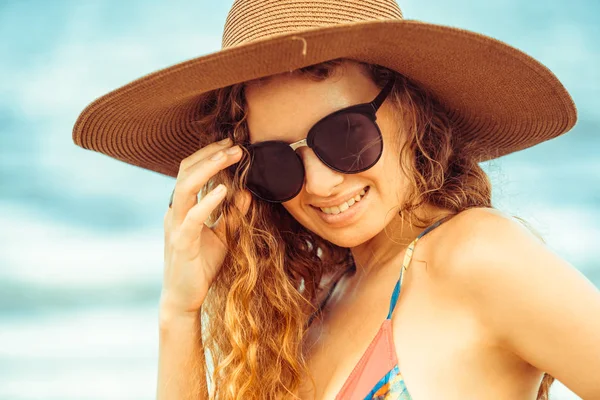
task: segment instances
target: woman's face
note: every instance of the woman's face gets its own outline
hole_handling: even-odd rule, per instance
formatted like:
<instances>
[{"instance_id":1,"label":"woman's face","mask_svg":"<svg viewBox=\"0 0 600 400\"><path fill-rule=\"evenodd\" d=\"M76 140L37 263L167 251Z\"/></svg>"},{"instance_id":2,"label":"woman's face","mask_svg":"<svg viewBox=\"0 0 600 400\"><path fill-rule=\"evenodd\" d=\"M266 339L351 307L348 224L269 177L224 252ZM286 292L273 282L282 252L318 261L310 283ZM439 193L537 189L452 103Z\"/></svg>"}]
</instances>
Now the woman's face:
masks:
<instances>
[{"instance_id":1,"label":"woman's face","mask_svg":"<svg viewBox=\"0 0 600 400\"><path fill-rule=\"evenodd\" d=\"M354 247L376 236L396 215L409 184L400 172L397 145L392 137L398 134L399 123L392 118L389 96L376 113L377 121L383 136L383 155L372 168L358 174L346 174L335 171L324 165L309 147L300 147L297 152L303 161L305 170L305 182L298 196L282 204L294 218L308 229L333 243L343 247ZM248 123L251 143L271 140L280 140L290 143L306 138L308 131L318 120L335 111L353 105L372 101L380 91L357 63L344 63L328 80L314 81L302 76L276 76L272 80L260 85L246 87L245 91L248 104ZM322 211L321 207L333 207L329 214ZM368 187L366 194L359 198L361 191Z\"/></svg>"}]
</instances>

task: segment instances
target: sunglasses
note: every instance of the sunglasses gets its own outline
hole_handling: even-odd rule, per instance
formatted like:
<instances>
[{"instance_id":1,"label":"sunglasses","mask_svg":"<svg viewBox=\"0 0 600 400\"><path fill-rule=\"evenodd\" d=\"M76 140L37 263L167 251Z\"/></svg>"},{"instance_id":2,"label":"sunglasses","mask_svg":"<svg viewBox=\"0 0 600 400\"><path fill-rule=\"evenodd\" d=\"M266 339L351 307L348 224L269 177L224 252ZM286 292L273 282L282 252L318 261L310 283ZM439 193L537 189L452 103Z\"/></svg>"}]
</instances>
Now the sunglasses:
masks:
<instances>
[{"instance_id":1,"label":"sunglasses","mask_svg":"<svg viewBox=\"0 0 600 400\"><path fill-rule=\"evenodd\" d=\"M246 188L257 197L268 202L278 203L290 200L299 194L304 184L305 174L303 163L296 150L304 146L311 148L319 159L330 168L341 173L352 174L364 171L375 165L381 156L383 149L382 134L376 122L376 112L389 94L396 80L392 77L373 101L351 106L332 113L321 119L312 126L306 138L291 144L283 141L263 141L252 144L248 143L243 144L250 154L250 164L246 181Z\"/></svg>"}]
</instances>

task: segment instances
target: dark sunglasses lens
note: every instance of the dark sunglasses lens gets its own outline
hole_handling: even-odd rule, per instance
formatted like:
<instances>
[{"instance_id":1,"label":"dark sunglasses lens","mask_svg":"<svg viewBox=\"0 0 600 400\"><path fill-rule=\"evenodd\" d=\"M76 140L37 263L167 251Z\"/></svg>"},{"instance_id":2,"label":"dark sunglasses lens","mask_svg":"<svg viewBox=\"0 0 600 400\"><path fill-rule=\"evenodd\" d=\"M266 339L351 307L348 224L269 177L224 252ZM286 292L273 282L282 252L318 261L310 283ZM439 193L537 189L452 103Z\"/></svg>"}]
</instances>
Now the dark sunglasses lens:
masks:
<instances>
[{"instance_id":1,"label":"dark sunglasses lens","mask_svg":"<svg viewBox=\"0 0 600 400\"><path fill-rule=\"evenodd\" d=\"M252 159L247 178L247 187L254 193L265 200L276 201L286 201L298 194L302 187L304 179L304 172L302 162L292 149L286 143L266 142L252 147L250 152Z\"/></svg>"},{"instance_id":2,"label":"dark sunglasses lens","mask_svg":"<svg viewBox=\"0 0 600 400\"><path fill-rule=\"evenodd\" d=\"M372 167L378 160L382 152L383 146L381 135L377 126L368 116L360 113L342 113L332 116L322 121L315 127L313 149L318 156L327 164L343 172L360 172Z\"/></svg>"}]
</instances>

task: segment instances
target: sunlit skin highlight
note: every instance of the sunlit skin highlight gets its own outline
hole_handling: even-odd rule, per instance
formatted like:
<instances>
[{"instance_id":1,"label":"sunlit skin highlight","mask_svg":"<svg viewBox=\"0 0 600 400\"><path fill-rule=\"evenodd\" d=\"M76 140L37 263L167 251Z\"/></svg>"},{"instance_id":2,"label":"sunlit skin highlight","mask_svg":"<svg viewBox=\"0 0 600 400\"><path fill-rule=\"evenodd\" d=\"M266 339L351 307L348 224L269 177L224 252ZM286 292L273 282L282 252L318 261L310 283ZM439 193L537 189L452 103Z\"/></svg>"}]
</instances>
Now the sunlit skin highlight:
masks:
<instances>
[{"instance_id":1,"label":"sunlit skin highlight","mask_svg":"<svg viewBox=\"0 0 600 400\"><path fill-rule=\"evenodd\" d=\"M393 116L389 97L376 113L377 121L383 136L383 155L371 169L355 174L346 174L335 171L324 164L309 147L300 147L297 151L303 162L305 170L305 182L301 192L294 198L282 204L287 211L306 228L337 245L350 248L359 267L355 279L362 280L376 270L396 261L406 246L423 228L412 228L398 216L398 209L405 199L404 193L409 189L409 182L402 174L399 167L399 149L392 135L402 135L403 128ZM272 77L269 82L246 86L247 120L252 143L270 140L279 140L291 143L304 139L312 126L319 120L330 113L349 106L372 101L381 89L376 86L359 64L345 62L330 78L317 82L301 76L284 74ZM366 197L352 207L359 210L339 223L328 223L318 215L322 212L315 206L337 200L338 205L368 185L369 189ZM451 211L429 206L422 206L416 211L416 215L437 216L442 217ZM402 232L400 236L394 234L394 242L389 237L389 231Z\"/></svg>"}]
</instances>

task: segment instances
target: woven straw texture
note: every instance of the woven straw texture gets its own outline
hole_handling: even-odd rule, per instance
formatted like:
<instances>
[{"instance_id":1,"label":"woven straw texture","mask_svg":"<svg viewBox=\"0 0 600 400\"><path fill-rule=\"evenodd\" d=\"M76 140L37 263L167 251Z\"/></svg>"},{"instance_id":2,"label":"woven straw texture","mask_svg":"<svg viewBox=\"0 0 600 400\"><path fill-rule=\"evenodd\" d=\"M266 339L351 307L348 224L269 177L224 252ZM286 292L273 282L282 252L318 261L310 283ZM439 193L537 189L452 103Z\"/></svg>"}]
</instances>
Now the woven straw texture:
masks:
<instances>
[{"instance_id":1,"label":"woven straw texture","mask_svg":"<svg viewBox=\"0 0 600 400\"><path fill-rule=\"evenodd\" d=\"M567 132L576 122L577 114L572 98L552 72L530 56L498 40L466 30L404 19L397 3L392 0L236 0L230 10L224 27L221 50L174 65L142 77L97 99L82 111L73 129L73 140L78 146L105 154L118 160L176 178L181 160L198 150L200 133L194 127L194 121L199 118L198 99L202 93L257 78L280 73L332 59L343 57L382 65L400 72L435 93L459 128L460 141L476 142L479 160L484 161L527 148Z\"/></svg>"}]
</instances>

